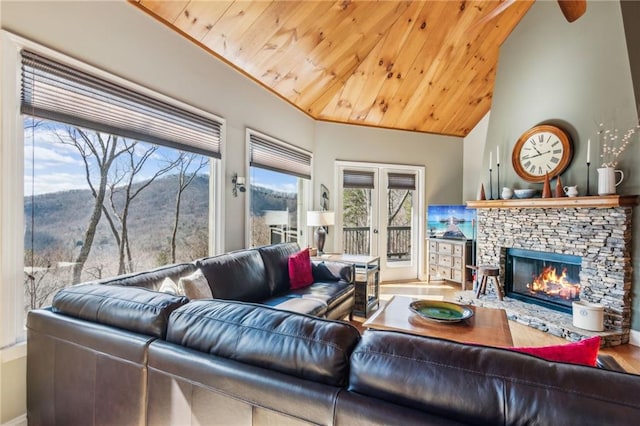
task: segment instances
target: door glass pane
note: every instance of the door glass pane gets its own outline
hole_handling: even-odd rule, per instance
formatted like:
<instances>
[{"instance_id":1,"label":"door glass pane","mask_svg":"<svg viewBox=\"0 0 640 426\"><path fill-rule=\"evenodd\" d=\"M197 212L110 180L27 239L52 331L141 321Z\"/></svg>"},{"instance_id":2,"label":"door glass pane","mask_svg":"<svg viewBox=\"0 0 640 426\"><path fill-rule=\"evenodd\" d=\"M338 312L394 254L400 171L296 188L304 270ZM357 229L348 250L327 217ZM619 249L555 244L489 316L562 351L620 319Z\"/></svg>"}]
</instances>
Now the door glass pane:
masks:
<instances>
[{"instance_id":1,"label":"door glass pane","mask_svg":"<svg viewBox=\"0 0 640 426\"><path fill-rule=\"evenodd\" d=\"M387 262L402 262L411 260L412 225L413 201L414 190L396 189L388 189L387 194L388 201L387 242Z\"/></svg>"},{"instance_id":2,"label":"door glass pane","mask_svg":"<svg viewBox=\"0 0 640 426\"><path fill-rule=\"evenodd\" d=\"M250 246L254 247L283 242L298 242L298 201L302 197L300 181L304 179L288 174L277 172L256 167L251 167L250 186Z\"/></svg>"},{"instance_id":3,"label":"door glass pane","mask_svg":"<svg viewBox=\"0 0 640 426\"><path fill-rule=\"evenodd\" d=\"M348 254L368 255L371 251L370 244L371 210L372 212L371 197L372 190L367 188L343 188L343 253Z\"/></svg>"}]
</instances>

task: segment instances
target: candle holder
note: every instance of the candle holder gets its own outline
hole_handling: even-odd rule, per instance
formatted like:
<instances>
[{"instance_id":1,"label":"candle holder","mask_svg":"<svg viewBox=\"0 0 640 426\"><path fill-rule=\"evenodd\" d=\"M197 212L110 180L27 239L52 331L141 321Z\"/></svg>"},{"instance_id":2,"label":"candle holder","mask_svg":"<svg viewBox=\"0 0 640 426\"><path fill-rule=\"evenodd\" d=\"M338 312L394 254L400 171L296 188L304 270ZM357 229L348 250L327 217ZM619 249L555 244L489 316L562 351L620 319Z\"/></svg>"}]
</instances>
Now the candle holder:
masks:
<instances>
[{"instance_id":1,"label":"candle holder","mask_svg":"<svg viewBox=\"0 0 640 426\"><path fill-rule=\"evenodd\" d=\"M498 192L497 199L499 199L501 198L500 194L501 194L500 182L499 177L499 170L500 164L498 163L496 164L497 168L497 190Z\"/></svg>"},{"instance_id":2,"label":"candle holder","mask_svg":"<svg viewBox=\"0 0 640 426\"><path fill-rule=\"evenodd\" d=\"M590 175L589 171L590 167L590 163L591 162L587 161L587 177L586 192L586 196L590 196Z\"/></svg>"},{"instance_id":3,"label":"candle holder","mask_svg":"<svg viewBox=\"0 0 640 426\"><path fill-rule=\"evenodd\" d=\"M492 170L493 169L489 168L489 196L488 200L493 200L492 191Z\"/></svg>"}]
</instances>

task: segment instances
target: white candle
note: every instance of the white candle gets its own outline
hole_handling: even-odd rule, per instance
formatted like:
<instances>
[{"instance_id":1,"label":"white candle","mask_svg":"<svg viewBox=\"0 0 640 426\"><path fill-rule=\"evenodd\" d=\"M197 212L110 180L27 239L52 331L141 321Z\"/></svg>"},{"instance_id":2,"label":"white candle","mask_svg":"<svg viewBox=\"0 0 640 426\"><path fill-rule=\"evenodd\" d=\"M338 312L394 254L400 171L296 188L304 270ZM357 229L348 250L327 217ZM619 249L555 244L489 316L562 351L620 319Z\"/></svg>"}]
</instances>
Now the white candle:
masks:
<instances>
[{"instance_id":1,"label":"white candle","mask_svg":"<svg viewBox=\"0 0 640 426\"><path fill-rule=\"evenodd\" d=\"M500 161L500 153L499 146L497 146L497 154L496 163L499 167Z\"/></svg>"},{"instance_id":2,"label":"white candle","mask_svg":"<svg viewBox=\"0 0 640 426\"><path fill-rule=\"evenodd\" d=\"M490 152L489 167L490 171L492 168L492 152Z\"/></svg>"},{"instance_id":3,"label":"white candle","mask_svg":"<svg viewBox=\"0 0 640 426\"><path fill-rule=\"evenodd\" d=\"M590 139L588 139L587 154L587 163L590 163L590 148L591 144Z\"/></svg>"}]
</instances>

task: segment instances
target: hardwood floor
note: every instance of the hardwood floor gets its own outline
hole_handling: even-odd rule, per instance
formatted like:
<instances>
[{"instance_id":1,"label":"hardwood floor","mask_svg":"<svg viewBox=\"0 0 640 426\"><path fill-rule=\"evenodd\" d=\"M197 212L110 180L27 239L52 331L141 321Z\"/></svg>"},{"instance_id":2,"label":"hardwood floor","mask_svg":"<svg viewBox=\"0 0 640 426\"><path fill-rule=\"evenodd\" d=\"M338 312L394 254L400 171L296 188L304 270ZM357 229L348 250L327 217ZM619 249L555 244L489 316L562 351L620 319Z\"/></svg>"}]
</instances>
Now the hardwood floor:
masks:
<instances>
[{"instance_id":1,"label":"hardwood floor","mask_svg":"<svg viewBox=\"0 0 640 426\"><path fill-rule=\"evenodd\" d=\"M456 293L461 290L460 286L454 283L446 282L398 282L380 283L380 298L382 302L394 295L404 295L412 297L418 297L428 295L436 295L443 296L444 300L453 300ZM509 320L514 346L541 346L568 343L566 340L518 323ZM613 356L627 372L640 375L640 347L626 344L612 348L601 349L602 352Z\"/></svg>"}]
</instances>

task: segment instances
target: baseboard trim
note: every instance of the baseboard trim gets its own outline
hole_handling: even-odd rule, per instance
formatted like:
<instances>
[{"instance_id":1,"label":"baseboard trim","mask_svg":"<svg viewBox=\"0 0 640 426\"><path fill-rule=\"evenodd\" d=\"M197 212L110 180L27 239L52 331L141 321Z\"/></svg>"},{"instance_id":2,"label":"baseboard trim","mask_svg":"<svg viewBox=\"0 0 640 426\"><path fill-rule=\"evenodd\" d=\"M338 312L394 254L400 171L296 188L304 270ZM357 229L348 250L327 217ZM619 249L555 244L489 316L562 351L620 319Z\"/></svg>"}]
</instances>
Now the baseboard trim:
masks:
<instances>
[{"instance_id":1,"label":"baseboard trim","mask_svg":"<svg viewBox=\"0 0 640 426\"><path fill-rule=\"evenodd\" d=\"M4 426L26 426L28 425L27 416L25 412L24 414L13 419L1 425Z\"/></svg>"},{"instance_id":2,"label":"baseboard trim","mask_svg":"<svg viewBox=\"0 0 640 426\"><path fill-rule=\"evenodd\" d=\"M630 330L630 335L629 344L640 347L640 331L636 330Z\"/></svg>"}]
</instances>

